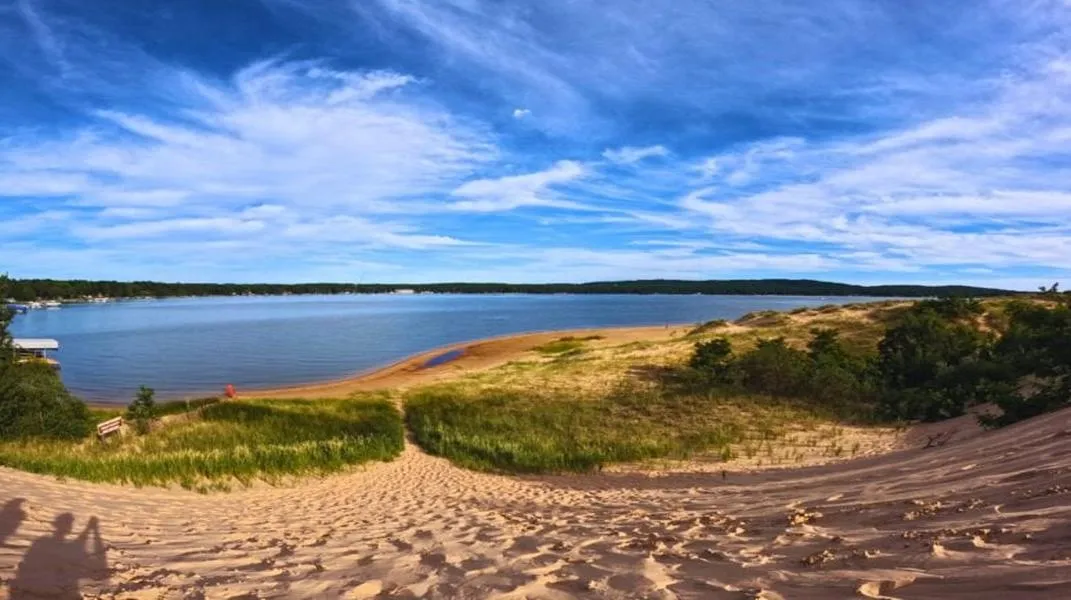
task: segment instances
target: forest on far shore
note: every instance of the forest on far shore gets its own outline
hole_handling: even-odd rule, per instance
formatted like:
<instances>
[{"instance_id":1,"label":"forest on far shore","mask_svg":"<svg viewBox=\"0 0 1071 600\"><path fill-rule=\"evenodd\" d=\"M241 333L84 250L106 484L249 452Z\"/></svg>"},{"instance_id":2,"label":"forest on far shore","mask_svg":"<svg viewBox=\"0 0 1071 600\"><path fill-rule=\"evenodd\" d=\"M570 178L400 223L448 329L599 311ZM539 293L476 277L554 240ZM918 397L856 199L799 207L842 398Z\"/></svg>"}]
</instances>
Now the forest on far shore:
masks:
<instances>
[{"instance_id":1,"label":"forest on far shore","mask_svg":"<svg viewBox=\"0 0 1071 600\"><path fill-rule=\"evenodd\" d=\"M224 283L175 283L144 281L124 282L110 281L36 279L9 279L6 299L17 301L80 299L90 297L128 298L147 297L318 294L363 294L390 293L400 289L421 293L484 294L518 293L533 294L661 294L837 296L900 297L980 297L1013 294L1007 290L967 286L882 285L866 286L802 279L704 280L640 280L580 283L522 284L492 283L372 284L354 283L248 284Z\"/></svg>"}]
</instances>

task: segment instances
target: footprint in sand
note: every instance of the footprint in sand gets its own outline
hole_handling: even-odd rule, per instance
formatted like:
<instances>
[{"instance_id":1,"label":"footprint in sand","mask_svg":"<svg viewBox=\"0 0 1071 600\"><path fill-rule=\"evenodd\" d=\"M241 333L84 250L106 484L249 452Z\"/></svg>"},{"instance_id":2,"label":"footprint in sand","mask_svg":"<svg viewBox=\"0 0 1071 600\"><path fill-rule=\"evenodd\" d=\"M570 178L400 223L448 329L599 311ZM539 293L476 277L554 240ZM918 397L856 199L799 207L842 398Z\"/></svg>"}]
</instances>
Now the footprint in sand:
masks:
<instances>
[{"instance_id":1,"label":"footprint in sand","mask_svg":"<svg viewBox=\"0 0 1071 600\"><path fill-rule=\"evenodd\" d=\"M909 576L901 579L893 580L874 581L863 583L857 590L859 594L865 597L877 600L901 600L897 597L888 594L895 590L914 582L915 578Z\"/></svg>"},{"instance_id":2,"label":"footprint in sand","mask_svg":"<svg viewBox=\"0 0 1071 600\"><path fill-rule=\"evenodd\" d=\"M350 590L346 597L354 600L372 598L380 594L383 590L383 585L381 581L377 580L373 580L371 581L365 582Z\"/></svg>"}]
</instances>

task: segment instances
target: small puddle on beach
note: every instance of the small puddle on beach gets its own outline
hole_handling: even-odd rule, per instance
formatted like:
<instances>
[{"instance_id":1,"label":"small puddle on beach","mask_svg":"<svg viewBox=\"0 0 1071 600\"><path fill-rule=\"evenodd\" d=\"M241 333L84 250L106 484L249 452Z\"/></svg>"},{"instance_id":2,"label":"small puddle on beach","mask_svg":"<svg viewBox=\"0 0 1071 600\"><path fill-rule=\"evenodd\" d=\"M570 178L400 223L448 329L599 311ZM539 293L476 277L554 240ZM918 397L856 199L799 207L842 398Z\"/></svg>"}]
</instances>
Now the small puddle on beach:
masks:
<instances>
[{"instance_id":1,"label":"small puddle on beach","mask_svg":"<svg viewBox=\"0 0 1071 600\"><path fill-rule=\"evenodd\" d=\"M433 357L424 362L422 366L424 368L430 368L444 364L460 358L464 353L466 349L455 349Z\"/></svg>"}]
</instances>

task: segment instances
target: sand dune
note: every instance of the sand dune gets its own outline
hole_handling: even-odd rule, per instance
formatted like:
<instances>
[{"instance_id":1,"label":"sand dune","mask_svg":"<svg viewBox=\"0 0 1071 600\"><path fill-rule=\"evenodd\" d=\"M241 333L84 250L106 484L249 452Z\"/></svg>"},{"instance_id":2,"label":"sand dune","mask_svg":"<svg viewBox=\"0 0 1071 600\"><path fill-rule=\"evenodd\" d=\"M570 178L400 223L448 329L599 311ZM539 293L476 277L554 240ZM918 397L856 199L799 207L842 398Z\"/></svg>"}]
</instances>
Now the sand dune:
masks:
<instances>
[{"instance_id":1,"label":"sand dune","mask_svg":"<svg viewBox=\"0 0 1071 600\"><path fill-rule=\"evenodd\" d=\"M528 478L503 477L464 471L411 447L395 462L286 488L258 488L222 495L84 484L0 469L0 507L24 499L0 521L0 579L19 577L17 598L28 597L30 589L58 595L57 582L78 576L83 594L111 598L331 598L416 597L439 598L1071 598L1071 412L1063 411L996 432L952 440L941 446L804 469L728 474L614 474ZM94 565L92 542L73 539L96 516L108 566ZM59 543L50 540L57 515L73 514L73 531ZM0 585L0 599L12 592Z\"/></svg>"}]
</instances>

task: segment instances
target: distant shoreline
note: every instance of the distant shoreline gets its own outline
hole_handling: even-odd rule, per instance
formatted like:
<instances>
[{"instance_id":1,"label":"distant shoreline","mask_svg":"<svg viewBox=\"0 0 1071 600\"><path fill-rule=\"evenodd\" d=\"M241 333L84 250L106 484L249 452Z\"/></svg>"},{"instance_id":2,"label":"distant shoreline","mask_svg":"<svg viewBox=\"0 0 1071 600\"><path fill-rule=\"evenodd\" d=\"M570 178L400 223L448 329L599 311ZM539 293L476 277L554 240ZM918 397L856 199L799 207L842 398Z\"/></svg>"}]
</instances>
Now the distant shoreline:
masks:
<instances>
[{"instance_id":1,"label":"distant shoreline","mask_svg":"<svg viewBox=\"0 0 1071 600\"><path fill-rule=\"evenodd\" d=\"M65 302L101 302L109 299L126 300L161 298L251 296L378 294L414 295L425 294L527 294L626 295L708 295L840 297L909 297L1014 295L1022 292L992 288L956 285L859 285L804 279L678 280L640 280L576 283L515 284L489 282L485 283L381 284L338 283L273 284L130 282L38 279L10 279L5 282L7 301L19 302L58 300Z\"/></svg>"}]
</instances>

